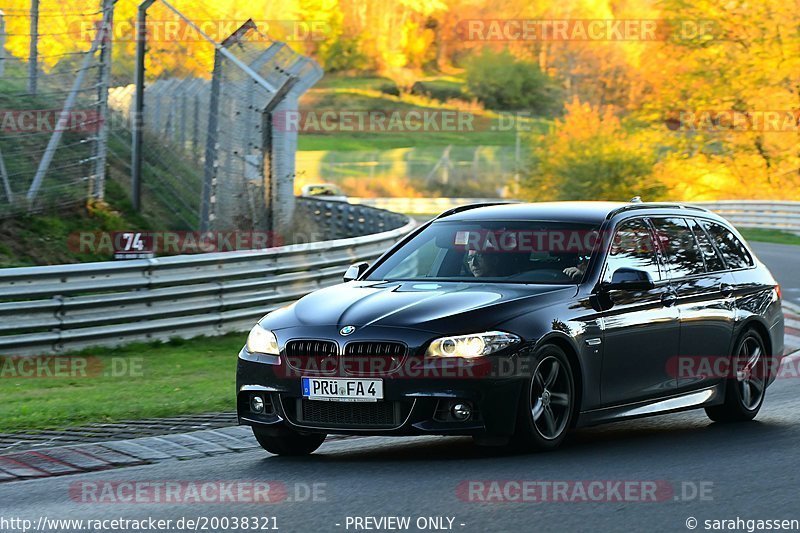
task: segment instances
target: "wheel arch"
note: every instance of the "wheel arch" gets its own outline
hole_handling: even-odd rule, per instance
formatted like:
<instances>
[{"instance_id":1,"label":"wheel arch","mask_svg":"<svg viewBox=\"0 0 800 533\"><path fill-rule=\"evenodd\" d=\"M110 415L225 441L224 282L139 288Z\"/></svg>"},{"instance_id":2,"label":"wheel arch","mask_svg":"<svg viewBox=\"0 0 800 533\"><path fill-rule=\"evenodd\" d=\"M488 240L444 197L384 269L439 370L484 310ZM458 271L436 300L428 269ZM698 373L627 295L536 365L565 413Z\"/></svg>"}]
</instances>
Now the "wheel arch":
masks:
<instances>
[{"instance_id":1,"label":"wheel arch","mask_svg":"<svg viewBox=\"0 0 800 533\"><path fill-rule=\"evenodd\" d=\"M577 348L573 339L559 332L550 332L539 340L536 345L537 350L546 345L554 345L561 349L565 354L571 366L573 375L576 398L574 403L571 423L570 427L575 427L580 412L584 394L584 375Z\"/></svg>"},{"instance_id":2,"label":"wheel arch","mask_svg":"<svg viewBox=\"0 0 800 533\"><path fill-rule=\"evenodd\" d=\"M773 349L773 345L769 330L766 324L760 320L755 315L743 321L735 338L735 343L732 347L733 350L747 331L754 330L760 337L765 346L766 351L769 357L775 356L772 351Z\"/></svg>"}]
</instances>

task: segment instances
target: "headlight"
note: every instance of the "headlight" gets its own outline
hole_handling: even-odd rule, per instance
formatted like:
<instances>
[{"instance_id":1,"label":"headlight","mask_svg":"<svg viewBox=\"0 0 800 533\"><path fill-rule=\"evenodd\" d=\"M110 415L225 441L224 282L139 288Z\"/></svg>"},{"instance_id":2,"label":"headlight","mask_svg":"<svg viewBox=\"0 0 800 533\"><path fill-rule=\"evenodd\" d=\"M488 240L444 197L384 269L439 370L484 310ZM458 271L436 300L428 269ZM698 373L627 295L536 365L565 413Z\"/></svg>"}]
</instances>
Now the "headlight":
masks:
<instances>
[{"instance_id":1,"label":"headlight","mask_svg":"<svg viewBox=\"0 0 800 533\"><path fill-rule=\"evenodd\" d=\"M261 327L260 325L256 324L249 333L246 345L248 352L275 355L279 355L279 349L277 340L274 333Z\"/></svg>"},{"instance_id":2,"label":"headlight","mask_svg":"<svg viewBox=\"0 0 800 533\"><path fill-rule=\"evenodd\" d=\"M468 335L445 337L434 340L430 345L426 353L426 357L450 357L473 358L484 356L501 350L521 341L518 336L508 333L496 331Z\"/></svg>"}]
</instances>

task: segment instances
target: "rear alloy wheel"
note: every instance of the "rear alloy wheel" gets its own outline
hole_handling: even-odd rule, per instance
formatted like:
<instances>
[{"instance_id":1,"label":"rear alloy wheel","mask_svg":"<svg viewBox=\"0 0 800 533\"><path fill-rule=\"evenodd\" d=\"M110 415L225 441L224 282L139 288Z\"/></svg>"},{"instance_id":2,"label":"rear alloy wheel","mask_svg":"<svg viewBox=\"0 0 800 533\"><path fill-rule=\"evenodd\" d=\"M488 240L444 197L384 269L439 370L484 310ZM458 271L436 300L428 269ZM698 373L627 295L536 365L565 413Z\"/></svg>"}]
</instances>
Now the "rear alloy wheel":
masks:
<instances>
[{"instance_id":1,"label":"rear alloy wheel","mask_svg":"<svg viewBox=\"0 0 800 533\"><path fill-rule=\"evenodd\" d=\"M534 371L531 378L521 396L517 424L516 440L527 448L538 450L549 450L558 447L565 438L571 423L574 409L574 380L570 363L563 350L553 345L548 345L540 349L534 360Z\"/></svg>"},{"instance_id":2,"label":"rear alloy wheel","mask_svg":"<svg viewBox=\"0 0 800 533\"><path fill-rule=\"evenodd\" d=\"M767 378L767 359L764 344L760 336L754 330L749 330L742 337L735 348L732 360L733 368L735 373L729 377L726 386L725 402L721 405L704 409L711 420L720 422L743 421L751 420L757 415L764 401Z\"/></svg>"},{"instance_id":3,"label":"rear alloy wheel","mask_svg":"<svg viewBox=\"0 0 800 533\"><path fill-rule=\"evenodd\" d=\"M253 434L261 447L270 453L277 455L288 456L302 456L311 454L320 447L326 438L327 434L302 434L289 429L286 429L278 433L271 431L266 431L260 428L252 427Z\"/></svg>"}]
</instances>

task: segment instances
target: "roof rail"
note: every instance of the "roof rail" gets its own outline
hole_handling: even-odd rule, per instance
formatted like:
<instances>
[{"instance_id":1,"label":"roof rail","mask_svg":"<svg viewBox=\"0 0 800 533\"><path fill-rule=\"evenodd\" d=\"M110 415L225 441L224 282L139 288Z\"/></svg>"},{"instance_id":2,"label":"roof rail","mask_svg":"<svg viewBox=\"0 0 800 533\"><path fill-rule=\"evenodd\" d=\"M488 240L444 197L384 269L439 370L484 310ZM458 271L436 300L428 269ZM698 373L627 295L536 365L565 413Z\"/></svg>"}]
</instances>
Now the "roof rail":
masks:
<instances>
[{"instance_id":1,"label":"roof rail","mask_svg":"<svg viewBox=\"0 0 800 533\"><path fill-rule=\"evenodd\" d=\"M461 212L477 208L493 206L500 205L507 205L516 202L501 201L496 202L485 202L469 204L464 205L455 207L447 210L437 216L432 220L436 220Z\"/></svg>"},{"instance_id":2,"label":"roof rail","mask_svg":"<svg viewBox=\"0 0 800 533\"><path fill-rule=\"evenodd\" d=\"M614 209L607 214L606 219L609 219L620 213L633 210L646 209L670 208L673 209L689 209L704 212L708 212L708 210L698 206L675 203L640 202L633 203Z\"/></svg>"}]
</instances>

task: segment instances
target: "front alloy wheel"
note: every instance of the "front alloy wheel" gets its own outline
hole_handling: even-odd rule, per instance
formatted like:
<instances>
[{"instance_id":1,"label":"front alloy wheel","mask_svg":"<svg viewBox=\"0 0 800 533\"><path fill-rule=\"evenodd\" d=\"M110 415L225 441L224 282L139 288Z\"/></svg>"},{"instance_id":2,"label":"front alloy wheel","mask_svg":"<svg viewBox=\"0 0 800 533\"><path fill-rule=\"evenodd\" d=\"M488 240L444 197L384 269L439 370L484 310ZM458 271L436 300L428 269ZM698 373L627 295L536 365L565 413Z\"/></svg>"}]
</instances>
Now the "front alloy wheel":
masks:
<instances>
[{"instance_id":1,"label":"front alloy wheel","mask_svg":"<svg viewBox=\"0 0 800 533\"><path fill-rule=\"evenodd\" d=\"M548 345L539 350L534 360L535 369L521 398L518 417L517 440L527 447L542 450L554 449L563 441L570 425L574 409L574 381L571 366L563 350L556 346Z\"/></svg>"}]
</instances>

